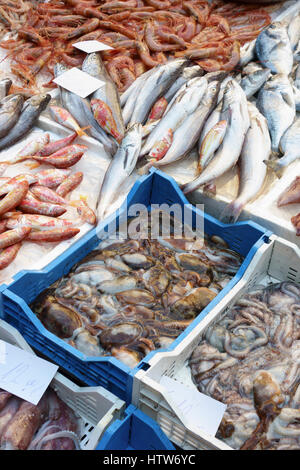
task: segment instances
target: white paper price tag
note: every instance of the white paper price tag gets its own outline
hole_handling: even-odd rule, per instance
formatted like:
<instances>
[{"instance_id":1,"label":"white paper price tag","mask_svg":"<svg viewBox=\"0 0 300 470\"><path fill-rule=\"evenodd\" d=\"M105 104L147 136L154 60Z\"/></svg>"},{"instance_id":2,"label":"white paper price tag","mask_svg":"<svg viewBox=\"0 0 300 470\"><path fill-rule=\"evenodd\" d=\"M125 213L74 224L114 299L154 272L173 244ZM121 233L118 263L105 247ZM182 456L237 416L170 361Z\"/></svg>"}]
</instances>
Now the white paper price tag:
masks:
<instances>
[{"instance_id":1,"label":"white paper price tag","mask_svg":"<svg viewBox=\"0 0 300 470\"><path fill-rule=\"evenodd\" d=\"M74 93L83 98L85 98L105 84L104 82L91 76L75 67L60 75L52 81L60 86Z\"/></svg>"},{"instance_id":2,"label":"white paper price tag","mask_svg":"<svg viewBox=\"0 0 300 470\"><path fill-rule=\"evenodd\" d=\"M72 46L82 51L87 53L91 53L101 51L110 50L114 49L112 47L99 41L95 40L90 40L88 41L83 41L72 44Z\"/></svg>"},{"instance_id":3,"label":"white paper price tag","mask_svg":"<svg viewBox=\"0 0 300 470\"><path fill-rule=\"evenodd\" d=\"M48 387L59 367L51 363L17 347L0 340L0 388L1 388L37 406L40 399Z\"/></svg>"},{"instance_id":4,"label":"white paper price tag","mask_svg":"<svg viewBox=\"0 0 300 470\"><path fill-rule=\"evenodd\" d=\"M182 384L164 375L159 383L166 388L169 402L178 411L178 415L182 422L190 424L195 428L212 436L215 436L223 416L226 409L226 405L210 397L195 390L189 389Z\"/></svg>"}]
</instances>

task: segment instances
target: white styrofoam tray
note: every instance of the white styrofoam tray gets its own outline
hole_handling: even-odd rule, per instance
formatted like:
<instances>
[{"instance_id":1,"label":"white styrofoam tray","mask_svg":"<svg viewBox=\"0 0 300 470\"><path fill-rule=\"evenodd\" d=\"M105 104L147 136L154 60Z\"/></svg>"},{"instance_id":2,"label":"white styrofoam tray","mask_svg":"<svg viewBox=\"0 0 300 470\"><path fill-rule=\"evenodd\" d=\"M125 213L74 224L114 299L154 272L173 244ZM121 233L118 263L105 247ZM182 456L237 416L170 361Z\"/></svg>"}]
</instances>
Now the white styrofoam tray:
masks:
<instances>
[{"instance_id":1,"label":"white styrofoam tray","mask_svg":"<svg viewBox=\"0 0 300 470\"><path fill-rule=\"evenodd\" d=\"M192 423L187 422L182 411L170 405L166 388L160 384L161 378L165 376L173 378L187 387L197 391L196 386L193 382L188 362L193 351L200 342L209 325L218 321L226 314L239 297L252 290L254 286L263 285L283 281L291 281L300 283L300 249L294 244L273 235L269 244L265 244L258 250L243 277L234 287L231 291L181 342L174 350L167 352L158 352L149 361L147 370L141 370L134 376L132 403L142 411L156 421L168 437L172 441L180 447L187 450L203 450L212 449L231 450L229 446L217 438L198 431Z\"/></svg>"},{"instance_id":2,"label":"white styrofoam tray","mask_svg":"<svg viewBox=\"0 0 300 470\"><path fill-rule=\"evenodd\" d=\"M104 389L103 387L79 387L59 373L57 373L51 382L50 386L57 394L75 413L78 420L80 445L82 450L91 450L95 449L104 432L113 421L121 417L125 409L125 402ZM0 339L34 354L31 348L17 330L2 320L0 320Z\"/></svg>"}]
</instances>

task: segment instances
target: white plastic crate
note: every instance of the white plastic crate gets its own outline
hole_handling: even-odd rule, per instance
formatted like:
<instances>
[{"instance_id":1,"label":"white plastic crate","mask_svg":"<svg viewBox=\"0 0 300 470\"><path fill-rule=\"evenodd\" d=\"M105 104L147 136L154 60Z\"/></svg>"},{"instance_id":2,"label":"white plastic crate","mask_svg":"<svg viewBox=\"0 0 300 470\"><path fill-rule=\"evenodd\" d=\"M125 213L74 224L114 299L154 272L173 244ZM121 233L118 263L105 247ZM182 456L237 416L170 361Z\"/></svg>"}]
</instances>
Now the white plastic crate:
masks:
<instances>
[{"instance_id":1,"label":"white plastic crate","mask_svg":"<svg viewBox=\"0 0 300 470\"><path fill-rule=\"evenodd\" d=\"M125 409L125 402L101 387L79 387L58 372L53 379L50 385L56 392L59 397L74 411L79 420L79 433L80 445L82 450L91 450L95 449L104 432L111 423L115 420L121 418ZM0 320L0 339L29 352L34 353L27 343L17 330L2 320Z\"/></svg>"},{"instance_id":2,"label":"white plastic crate","mask_svg":"<svg viewBox=\"0 0 300 470\"><path fill-rule=\"evenodd\" d=\"M185 450L210 449L231 450L229 446L215 437L199 432L193 424L188 422L181 410L171 406L169 402L166 388L160 384L161 378L166 375L192 389L198 390L192 380L190 369L188 365L188 360L195 348L200 342L209 325L218 321L226 314L240 296L250 291L257 285L267 285L274 282L289 281L300 283L300 249L296 245L272 235L270 244L265 244L258 250L243 277L230 292L194 329L190 334L186 336L178 346L171 351L158 353L148 361L148 370L140 370L134 377L132 402L137 407L156 421L169 439Z\"/></svg>"}]
</instances>

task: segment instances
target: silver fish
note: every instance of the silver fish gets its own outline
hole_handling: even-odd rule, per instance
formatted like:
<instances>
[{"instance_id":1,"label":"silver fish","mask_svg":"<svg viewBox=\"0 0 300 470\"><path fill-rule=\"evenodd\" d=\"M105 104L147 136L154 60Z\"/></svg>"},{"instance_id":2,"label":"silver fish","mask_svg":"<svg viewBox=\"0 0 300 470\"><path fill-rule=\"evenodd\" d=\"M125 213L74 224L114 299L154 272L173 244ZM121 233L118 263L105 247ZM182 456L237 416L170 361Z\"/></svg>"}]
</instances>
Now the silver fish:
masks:
<instances>
[{"instance_id":1,"label":"silver fish","mask_svg":"<svg viewBox=\"0 0 300 470\"><path fill-rule=\"evenodd\" d=\"M242 78L240 85L245 92L247 98L249 98L255 94L263 85L267 80L269 77L271 73L270 69L261 69L263 70L258 70L254 72L251 74L249 74Z\"/></svg>"},{"instance_id":2,"label":"silver fish","mask_svg":"<svg viewBox=\"0 0 300 470\"><path fill-rule=\"evenodd\" d=\"M120 103L122 107L124 107L129 97L129 96L134 95L136 96L136 92L143 82L144 83L147 78L154 72L156 68L161 67L159 66L154 68L153 68L142 74L138 77L136 79L122 94L120 98Z\"/></svg>"},{"instance_id":3,"label":"silver fish","mask_svg":"<svg viewBox=\"0 0 300 470\"><path fill-rule=\"evenodd\" d=\"M188 89L180 94L171 108L168 113L163 116L159 123L151 133L143 147L140 155L145 155L151 150L153 146L165 136L169 129L174 133L190 114L196 111L207 87L207 82L205 77L202 77L199 81L196 86L188 88Z\"/></svg>"},{"instance_id":4,"label":"silver fish","mask_svg":"<svg viewBox=\"0 0 300 470\"><path fill-rule=\"evenodd\" d=\"M269 167L273 169L280 178L285 168L290 164L296 160L300 159L300 118L298 118L286 131L283 135L280 141L280 149L284 155L276 161L270 161L266 163Z\"/></svg>"},{"instance_id":5,"label":"silver fish","mask_svg":"<svg viewBox=\"0 0 300 470\"><path fill-rule=\"evenodd\" d=\"M290 42L286 28L279 22L274 22L266 29L261 32L256 41L256 53L261 63L268 68L274 73L280 73L289 75L292 70L293 62L293 55Z\"/></svg>"},{"instance_id":6,"label":"silver fish","mask_svg":"<svg viewBox=\"0 0 300 470\"><path fill-rule=\"evenodd\" d=\"M243 69L242 74L245 75L251 74L259 70L263 70L263 66L260 64L256 62L249 62Z\"/></svg>"},{"instance_id":7,"label":"silver fish","mask_svg":"<svg viewBox=\"0 0 300 470\"><path fill-rule=\"evenodd\" d=\"M300 14L299 14L293 18L290 23L287 30L292 50L295 50L299 41L300 41Z\"/></svg>"},{"instance_id":8,"label":"silver fish","mask_svg":"<svg viewBox=\"0 0 300 470\"><path fill-rule=\"evenodd\" d=\"M164 113L164 115L166 115L172 107L175 102L176 102L177 98L187 91L190 88L196 86L199 82L200 80L202 84L202 82L201 77L194 77L183 84L175 94L169 103Z\"/></svg>"},{"instance_id":9,"label":"silver fish","mask_svg":"<svg viewBox=\"0 0 300 470\"><path fill-rule=\"evenodd\" d=\"M82 71L83 71L96 78L103 81L105 85L96 90L91 97L91 99L99 99L106 103L110 108L117 126L118 132L124 137L125 128L122 115L120 101L118 92L115 84L110 77L106 70L99 53L92 53L87 55L82 65Z\"/></svg>"},{"instance_id":10,"label":"silver fish","mask_svg":"<svg viewBox=\"0 0 300 470\"><path fill-rule=\"evenodd\" d=\"M94 117L89 101L61 87L60 88L60 96L63 107L68 110L82 128L86 127L88 125L92 126L86 131L94 138L102 143L106 152L111 155L115 154L117 147L117 143L110 139L104 131L98 124ZM57 63L54 68L55 78L68 70L68 67L60 63Z\"/></svg>"},{"instance_id":11,"label":"silver fish","mask_svg":"<svg viewBox=\"0 0 300 470\"><path fill-rule=\"evenodd\" d=\"M223 141L214 157L200 175L191 182L182 186L182 190L186 194L209 182L213 181L235 165L241 152L245 136L250 125L249 115L247 105L247 100L244 92L235 80L231 80L227 85L224 95L223 102L222 111L220 116L220 120L227 120L227 130Z\"/></svg>"},{"instance_id":12,"label":"silver fish","mask_svg":"<svg viewBox=\"0 0 300 470\"><path fill-rule=\"evenodd\" d=\"M240 60L238 66L238 67L242 68L243 67L255 59L255 58L256 38L249 43L244 44L240 49Z\"/></svg>"},{"instance_id":13,"label":"silver fish","mask_svg":"<svg viewBox=\"0 0 300 470\"><path fill-rule=\"evenodd\" d=\"M19 117L22 110L24 100L23 96L19 95L13 95L11 99L7 100L0 108L0 138L4 137L13 127L16 123Z\"/></svg>"},{"instance_id":14,"label":"silver fish","mask_svg":"<svg viewBox=\"0 0 300 470\"><path fill-rule=\"evenodd\" d=\"M254 104L248 102L248 109L250 117L250 126L246 135L239 160L240 164L239 185L239 192L237 197L225 210L222 216L221 220L227 223L236 222L244 206L256 196L262 187L266 176L267 168L263 161L268 161L271 151L271 142L269 134L267 122L264 116L259 112Z\"/></svg>"},{"instance_id":15,"label":"silver fish","mask_svg":"<svg viewBox=\"0 0 300 470\"><path fill-rule=\"evenodd\" d=\"M168 91L164 95L166 99L168 102L172 99L175 94L181 87L185 83L189 80L197 76L200 77L204 74L203 70L197 65L193 66L191 66L185 67L183 71L179 77L177 78Z\"/></svg>"},{"instance_id":16,"label":"silver fish","mask_svg":"<svg viewBox=\"0 0 300 470\"><path fill-rule=\"evenodd\" d=\"M12 84L12 82L10 79L6 78L0 81L0 100L2 100L7 94Z\"/></svg>"},{"instance_id":17,"label":"silver fish","mask_svg":"<svg viewBox=\"0 0 300 470\"><path fill-rule=\"evenodd\" d=\"M283 134L292 123L295 117L295 103L292 85L286 75L282 74L278 74L271 77L265 85L259 92L257 102L257 106L261 113L265 116L267 120L272 143L272 149L274 152L278 152L279 143Z\"/></svg>"},{"instance_id":18,"label":"silver fish","mask_svg":"<svg viewBox=\"0 0 300 470\"><path fill-rule=\"evenodd\" d=\"M109 205L116 197L119 191L120 186L133 171L135 167L141 149L142 133L142 128L141 124L135 124L127 129L125 135L118 149L105 174L99 197L98 210L97 208L99 221L102 219Z\"/></svg>"},{"instance_id":19,"label":"silver fish","mask_svg":"<svg viewBox=\"0 0 300 470\"><path fill-rule=\"evenodd\" d=\"M14 144L20 140L31 130L39 116L46 107L51 99L51 95L47 94L40 94L34 96L26 101L24 105L20 116L17 123L14 126L4 138L0 139L0 150L1 150Z\"/></svg>"},{"instance_id":20,"label":"silver fish","mask_svg":"<svg viewBox=\"0 0 300 470\"><path fill-rule=\"evenodd\" d=\"M158 167L171 163L180 159L187 155L197 142L204 123L216 103L220 87L220 81L212 81L207 87L203 97L199 106L194 113L188 116L181 126L177 129L174 135L172 144L164 157L153 164Z\"/></svg>"},{"instance_id":21,"label":"silver fish","mask_svg":"<svg viewBox=\"0 0 300 470\"><path fill-rule=\"evenodd\" d=\"M157 71L149 76L143 86L136 102L134 110L131 117L130 124L136 123L137 122L143 124L148 115L151 108L158 98L164 94L164 93L177 78L187 63L186 59L176 59L171 61L170 61L158 68Z\"/></svg>"}]
</instances>

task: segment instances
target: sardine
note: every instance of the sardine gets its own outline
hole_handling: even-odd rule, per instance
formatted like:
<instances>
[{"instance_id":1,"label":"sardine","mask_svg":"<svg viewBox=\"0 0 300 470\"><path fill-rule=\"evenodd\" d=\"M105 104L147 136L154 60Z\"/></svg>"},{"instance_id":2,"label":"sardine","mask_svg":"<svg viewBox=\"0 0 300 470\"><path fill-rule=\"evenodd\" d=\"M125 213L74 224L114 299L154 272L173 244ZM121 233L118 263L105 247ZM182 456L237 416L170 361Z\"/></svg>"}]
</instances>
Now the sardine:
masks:
<instances>
[{"instance_id":1,"label":"sardine","mask_svg":"<svg viewBox=\"0 0 300 470\"><path fill-rule=\"evenodd\" d=\"M219 119L228 121L227 130L224 139L215 156L210 162L203 172L193 181L182 186L182 190L186 194L209 182L213 181L235 165L241 152L245 136L250 125L249 115L247 105L247 100L244 92L236 81L231 80L227 85L224 95L221 115Z\"/></svg>"},{"instance_id":2,"label":"sardine","mask_svg":"<svg viewBox=\"0 0 300 470\"><path fill-rule=\"evenodd\" d=\"M152 148L166 136L167 132L171 129L173 133L176 131L189 115L195 112L199 105L207 87L207 82L204 76L202 77L197 84L193 87L188 88L179 95L167 114L165 114L148 138L141 151L141 155L144 155L151 151Z\"/></svg>"},{"instance_id":3,"label":"sardine","mask_svg":"<svg viewBox=\"0 0 300 470\"><path fill-rule=\"evenodd\" d=\"M266 165L263 163L268 160L271 152L271 142L269 134L267 122L264 116L259 112L254 104L248 102L248 107L250 118L250 126L246 135L240 157L239 192L237 197L225 210L222 216L222 221L229 223L236 222L244 206L256 196L262 187L264 182L267 170Z\"/></svg>"},{"instance_id":4,"label":"sardine","mask_svg":"<svg viewBox=\"0 0 300 470\"><path fill-rule=\"evenodd\" d=\"M300 14L299 14L293 18L289 24L287 32L289 37L292 50L295 50L299 41L300 41Z\"/></svg>"},{"instance_id":5,"label":"sardine","mask_svg":"<svg viewBox=\"0 0 300 470\"><path fill-rule=\"evenodd\" d=\"M142 127L140 124L136 124L128 128L116 154L115 155L108 168L104 177L99 197L98 210L98 220L102 219L109 205L116 197L119 191L120 186L133 171L135 167L141 149L142 133Z\"/></svg>"},{"instance_id":6,"label":"sardine","mask_svg":"<svg viewBox=\"0 0 300 470\"><path fill-rule=\"evenodd\" d=\"M0 150L8 147L13 145L24 137L32 128L39 116L46 107L51 99L51 96L48 94L40 94L34 96L26 101L18 121L15 125L10 131L4 138L0 139Z\"/></svg>"},{"instance_id":7,"label":"sardine","mask_svg":"<svg viewBox=\"0 0 300 470\"><path fill-rule=\"evenodd\" d=\"M1 100L5 97L6 97L12 84L12 83L11 79L5 78L0 81L0 100Z\"/></svg>"},{"instance_id":8,"label":"sardine","mask_svg":"<svg viewBox=\"0 0 300 470\"><path fill-rule=\"evenodd\" d=\"M172 144L170 148L163 159L153 164L158 167L171 163L183 157L189 153L196 143L198 139L205 121L207 117L215 106L220 86L220 82L216 81L213 81L208 84L200 105L194 113L190 114L187 118L176 131L174 135Z\"/></svg>"},{"instance_id":9,"label":"sardine","mask_svg":"<svg viewBox=\"0 0 300 470\"><path fill-rule=\"evenodd\" d=\"M4 137L11 130L18 120L22 110L24 99L21 95L14 95L11 99L7 100L0 108L0 138Z\"/></svg>"},{"instance_id":10,"label":"sardine","mask_svg":"<svg viewBox=\"0 0 300 470\"><path fill-rule=\"evenodd\" d=\"M254 72L251 74L249 74L242 78L240 85L245 92L247 98L249 98L255 94L264 84L270 76L271 72L269 69L261 69L263 70L258 70Z\"/></svg>"},{"instance_id":11,"label":"sardine","mask_svg":"<svg viewBox=\"0 0 300 470\"><path fill-rule=\"evenodd\" d=\"M289 75L292 70L293 62L293 55L289 38L286 28L279 22L274 22L266 29L262 31L256 40L256 53L261 63L268 68L274 73L280 73Z\"/></svg>"},{"instance_id":12,"label":"sardine","mask_svg":"<svg viewBox=\"0 0 300 470\"><path fill-rule=\"evenodd\" d=\"M265 162L269 167L276 172L277 176L281 176L284 170L289 164L298 159L300 159L300 118L298 118L286 131L283 135L280 141L280 149L284 155L280 158L278 160Z\"/></svg>"},{"instance_id":13,"label":"sardine","mask_svg":"<svg viewBox=\"0 0 300 470\"><path fill-rule=\"evenodd\" d=\"M260 112L264 115L267 120L272 143L272 149L274 152L278 152L279 143L282 136L286 130L292 123L295 117L295 104L292 85L290 83L286 75L282 74L278 74L271 77L265 85L259 92L257 102L257 106Z\"/></svg>"},{"instance_id":14,"label":"sardine","mask_svg":"<svg viewBox=\"0 0 300 470\"><path fill-rule=\"evenodd\" d=\"M115 84L112 80L110 76L107 72L99 53L92 53L87 55L82 65L82 71L83 71L96 78L106 83L92 94L91 99L98 99L102 101L108 105L112 112L115 121L117 126L118 133L123 137L125 130L118 91Z\"/></svg>"},{"instance_id":15,"label":"sardine","mask_svg":"<svg viewBox=\"0 0 300 470\"><path fill-rule=\"evenodd\" d=\"M170 61L158 68L156 72L150 75L142 88L135 105L135 107L130 120L130 124L139 123L143 124L147 117L151 108L158 98L162 96L165 92L177 78L186 64L187 63L186 59L179 59Z\"/></svg>"}]
</instances>

